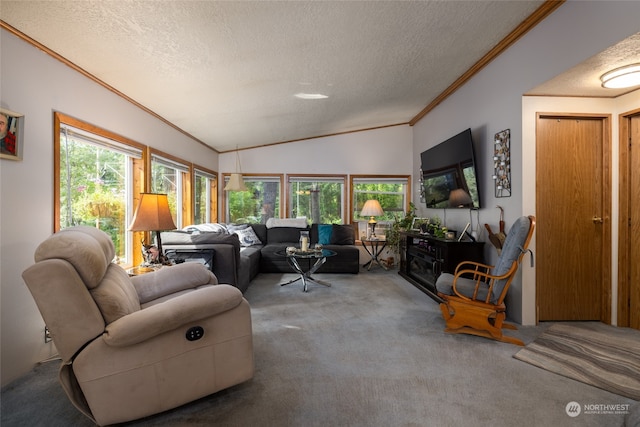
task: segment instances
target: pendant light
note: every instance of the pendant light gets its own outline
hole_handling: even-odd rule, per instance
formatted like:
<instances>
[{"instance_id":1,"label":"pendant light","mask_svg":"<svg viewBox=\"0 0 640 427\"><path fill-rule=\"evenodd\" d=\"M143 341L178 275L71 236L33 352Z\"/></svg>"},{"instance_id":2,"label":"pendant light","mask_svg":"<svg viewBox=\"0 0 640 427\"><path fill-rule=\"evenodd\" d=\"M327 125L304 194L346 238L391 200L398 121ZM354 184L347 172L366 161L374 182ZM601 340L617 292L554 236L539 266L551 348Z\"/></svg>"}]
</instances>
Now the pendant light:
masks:
<instances>
[{"instance_id":1,"label":"pendant light","mask_svg":"<svg viewBox=\"0 0 640 427\"><path fill-rule=\"evenodd\" d=\"M239 156L238 148L236 145L236 164L235 173L231 174L228 182L224 188L224 191L249 191L245 184L242 175Z\"/></svg>"}]
</instances>

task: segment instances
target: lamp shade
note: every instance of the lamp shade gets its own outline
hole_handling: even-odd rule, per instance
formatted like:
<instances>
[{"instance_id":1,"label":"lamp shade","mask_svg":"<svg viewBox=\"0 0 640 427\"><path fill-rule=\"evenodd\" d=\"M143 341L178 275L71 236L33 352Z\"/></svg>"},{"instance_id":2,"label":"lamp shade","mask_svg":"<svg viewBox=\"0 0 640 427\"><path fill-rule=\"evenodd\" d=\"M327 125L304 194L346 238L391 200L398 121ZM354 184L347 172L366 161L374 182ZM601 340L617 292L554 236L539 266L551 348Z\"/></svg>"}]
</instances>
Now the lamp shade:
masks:
<instances>
[{"instance_id":1,"label":"lamp shade","mask_svg":"<svg viewBox=\"0 0 640 427\"><path fill-rule=\"evenodd\" d=\"M229 180L224 188L224 191L249 191L245 184L242 175L239 173L231 173Z\"/></svg>"},{"instance_id":2,"label":"lamp shade","mask_svg":"<svg viewBox=\"0 0 640 427\"><path fill-rule=\"evenodd\" d=\"M473 203L471 198L469 194L464 190L459 188L451 191L449 197L449 207L455 207L453 208L464 207L469 207Z\"/></svg>"},{"instance_id":3,"label":"lamp shade","mask_svg":"<svg viewBox=\"0 0 640 427\"><path fill-rule=\"evenodd\" d=\"M242 176L242 172L240 163L239 152L236 146L236 166L235 173L231 174L228 182L224 188L224 191L249 191L245 184Z\"/></svg>"},{"instance_id":4,"label":"lamp shade","mask_svg":"<svg viewBox=\"0 0 640 427\"><path fill-rule=\"evenodd\" d=\"M366 201L360 214L362 216L370 216L368 217L382 216L384 213L379 201L371 199Z\"/></svg>"},{"instance_id":5,"label":"lamp shade","mask_svg":"<svg viewBox=\"0 0 640 427\"><path fill-rule=\"evenodd\" d=\"M141 199L132 221L130 228L131 231L151 231L174 230L176 227L170 212L167 194L141 193Z\"/></svg>"}]
</instances>

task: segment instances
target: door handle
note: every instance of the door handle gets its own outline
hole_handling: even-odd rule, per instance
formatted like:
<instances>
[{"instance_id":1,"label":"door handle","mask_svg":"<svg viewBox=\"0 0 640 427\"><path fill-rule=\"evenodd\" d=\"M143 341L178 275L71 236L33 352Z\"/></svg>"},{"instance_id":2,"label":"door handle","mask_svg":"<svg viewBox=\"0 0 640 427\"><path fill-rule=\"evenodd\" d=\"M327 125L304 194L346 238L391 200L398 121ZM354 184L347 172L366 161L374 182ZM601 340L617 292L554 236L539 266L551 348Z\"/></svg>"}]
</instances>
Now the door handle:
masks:
<instances>
[{"instance_id":1,"label":"door handle","mask_svg":"<svg viewBox=\"0 0 640 427\"><path fill-rule=\"evenodd\" d=\"M597 216L593 216L592 220L594 224L595 223L601 223L599 224L603 223L603 219L602 218Z\"/></svg>"}]
</instances>

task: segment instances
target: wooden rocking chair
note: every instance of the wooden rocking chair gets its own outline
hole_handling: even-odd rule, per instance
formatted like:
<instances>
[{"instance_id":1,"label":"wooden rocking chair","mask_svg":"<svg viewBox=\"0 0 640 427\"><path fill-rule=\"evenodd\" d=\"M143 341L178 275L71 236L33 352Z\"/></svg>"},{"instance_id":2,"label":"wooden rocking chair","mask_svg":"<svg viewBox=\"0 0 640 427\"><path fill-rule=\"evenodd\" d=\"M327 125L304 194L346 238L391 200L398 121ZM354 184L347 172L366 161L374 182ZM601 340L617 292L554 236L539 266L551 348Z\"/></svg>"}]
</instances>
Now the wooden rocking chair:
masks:
<instances>
[{"instance_id":1,"label":"wooden rocking chair","mask_svg":"<svg viewBox=\"0 0 640 427\"><path fill-rule=\"evenodd\" d=\"M524 346L523 342L516 338L503 335L502 329L518 329L510 324L504 323L506 316L505 297L522 259L527 251L535 226L535 216L522 216L514 223L505 240L501 253L495 266L468 261L460 262L453 274L444 273L438 277L436 284L437 295L442 299L440 306L446 325L445 332L470 334ZM533 253L531 260L533 266Z\"/></svg>"}]
</instances>

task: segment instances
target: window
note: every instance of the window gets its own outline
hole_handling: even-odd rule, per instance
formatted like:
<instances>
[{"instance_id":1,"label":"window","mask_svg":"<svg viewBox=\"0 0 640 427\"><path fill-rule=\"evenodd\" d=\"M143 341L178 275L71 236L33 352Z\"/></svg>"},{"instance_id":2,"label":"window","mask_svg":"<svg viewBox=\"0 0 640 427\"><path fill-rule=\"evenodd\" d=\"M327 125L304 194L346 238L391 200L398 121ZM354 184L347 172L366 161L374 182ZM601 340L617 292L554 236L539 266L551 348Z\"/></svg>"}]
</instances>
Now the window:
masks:
<instances>
[{"instance_id":1,"label":"window","mask_svg":"<svg viewBox=\"0 0 640 427\"><path fill-rule=\"evenodd\" d=\"M303 217L307 217L310 223L339 224L344 223L345 180L344 176L340 177L334 176L288 176L288 215L290 218Z\"/></svg>"},{"instance_id":2,"label":"window","mask_svg":"<svg viewBox=\"0 0 640 427\"><path fill-rule=\"evenodd\" d=\"M267 219L272 218L280 218L280 211L282 180L282 175L264 175L260 176L242 175L248 190L243 192L229 191L225 191L226 208L225 217L225 221L229 223L266 223ZM224 178L226 184L229 178L228 173Z\"/></svg>"},{"instance_id":3,"label":"window","mask_svg":"<svg viewBox=\"0 0 640 427\"><path fill-rule=\"evenodd\" d=\"M217 182L216 173L194 165L194 224L199 224L217 222Z\"/></svg>"},{"instance_id":4,"label":"window","mask_svg":"<svg viewBox=\"0 0 640 427\"><path fill-rule=\"evenodd\" d=\"M365 202L370 199L375 199L379 201L384 212L383 216L376 218L379 223L381 231L384 230L385 224L393 221L395 217L403 218L406 211L409 207L410 181L410 176L369 176L365 177L355 176L351 176L352 202L352 207L351 214L352 222L359 222L360 235L362 235L361 229L365 229L366 219L361 217L360 214ZM378 230L376 234L381 234Z\"/></svg>"},{"instance_id":5,"label":"window","mask_svg":"<svg viewBox=\"0 0 640 427\"><path fill-rule=\"evenodd\" d=\"M190 182L189 183L190 166L178 158L152 150L151 159L151 193L158 193L167 194L172 215L177 228L180 228L191 223Z\"/></svg>"},{"instance_id":6,"label":"window","mask_svg":"<svg viewBox=\"0 0 640 427\"><path fill-rule=\"evenodd\" d=\"M144 146L56 112L55 117L54 148L54 218L54 231L77 225L93 226L108 233L114 243L117 260L124 264L132 264L134 250L133 233L127 232L130 220L133 215L134 188L140 188L141 177L134 174L134 170L142 170Z\"/></svg>"}]
</instances>

